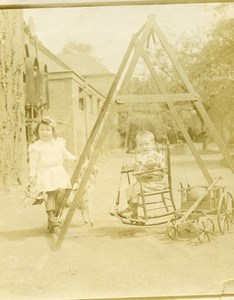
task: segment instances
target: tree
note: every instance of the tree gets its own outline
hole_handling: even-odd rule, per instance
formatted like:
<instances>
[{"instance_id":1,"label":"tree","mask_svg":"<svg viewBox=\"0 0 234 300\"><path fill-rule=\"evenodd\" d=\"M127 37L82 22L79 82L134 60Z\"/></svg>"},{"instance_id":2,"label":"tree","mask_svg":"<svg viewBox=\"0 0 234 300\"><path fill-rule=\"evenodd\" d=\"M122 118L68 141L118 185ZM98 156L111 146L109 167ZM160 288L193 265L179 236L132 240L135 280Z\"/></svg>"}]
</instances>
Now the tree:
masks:
<instances>
[{"instance_id":1,"label":"tree","mask_svg":"<svg viewBox=\"0 0 234 300\"><path fill-rule=\"evenodd\" d=\"M234 24L234 19L224 17L229 5L224 4L217 7L217 17L210 31L207 35L202 37L198 34L191 37L181 36L179 45L177 45L177 55L183 66L191 82L195 89L201 96L203 103L211 118L222 135L227 142L234 142L234 126L232 121L234 116L234 88L233 81L234 77L233 68L234 61L233 56L234 34L233 36ZM176 74L175 70L161 46L157 45L157 49L151 52L151 58L155 66L157 66L157 72L164 84L168 92L177 93L186 91L184 86ZM193 141L203 142L203 148L206 148L208 135L207 130L203 121L193 108L186 103L178 103L176 107ZM129 86L127 92L135 94L142 93L143 89L145 94L151 94L159 92L157 88L152 89L154 82L151 76L146 76L142 75L134 79L133 84ZM167 109L164 106L163 121L168 135L171 142L175 140L174 135L180 136L181 141L183 139L177 126L170 122L172 117ZM149 122L154 128L160 124L156 122L155 114L151 112L147 112L147 121L143 122L145 126L149 126Z\"/></svg>"},{"instance_id":2,"label":"tree","mask_svg":"<svg viewBox=\"0 0 234 300\"><path fill-rule=\"evenodd\" d=\"M189 76L195 88L201 95L205 106L207 110L223 137L227 141L234 141L233 131L234 103L234 85L233 87L234 73L233 71L234 63L233 51L234 39L233 33L234 29L234 19L226 19L218 22L218 23L209 34L209 39L200 51L196 54L194 62L188 66Z\"/></svg>"},{"instance_id":3,"label":"tree","mask_svg":"<svg viewBox=\"0 0 234 300\"><path fill-rule=\"evenodd\" d=\"M18 11L11 12L0 10L0 17L1 26L0 37L0 106L0 189L7 189L11 184L22 183L24 175L23 172L26 168L26 144L25 121L25 112L24 85L23 81L24 65L24 46L22 42L23 30L23 19L22 12Z\"/></svg>"},{"instance_id":4,"label":"tree","mask_svg":"<svg viewBox=\"0 0 234 300\"><path fill-rule=\"evenodd\" d=\"M65 54L70 53L75 51L76 52L80 52L78 53L85 52L90 54L93 53L93 47L89 44L81 44L76 42L70 41L66 43L63 48L61 54Z\"/></svg>"}]
</instances>

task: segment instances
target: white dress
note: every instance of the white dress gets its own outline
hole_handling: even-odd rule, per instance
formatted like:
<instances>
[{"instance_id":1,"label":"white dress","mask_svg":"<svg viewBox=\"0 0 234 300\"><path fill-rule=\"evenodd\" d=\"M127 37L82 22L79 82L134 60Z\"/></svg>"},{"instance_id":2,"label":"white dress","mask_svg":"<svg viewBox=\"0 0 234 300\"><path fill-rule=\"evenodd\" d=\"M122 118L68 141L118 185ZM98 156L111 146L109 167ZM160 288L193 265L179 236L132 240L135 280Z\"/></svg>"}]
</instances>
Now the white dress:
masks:
<instances>
[{"instance_id":1,"label":"white dress","mask_svg":"<svg viewBox=\"0 0 234 300\"><path fill-rule=\"evenodd\" d=\"M71 183L68 175L63 166L63 160L74 160L77 158L68 151L65 146L65 141L60 138L46 142L41 140L36 141L29 146L29 176L35 176L36 184L36 188L38 192L43 191L53 191L59 189L59 188L64 189L71 188Z\"/></svg>"}]
</instances>

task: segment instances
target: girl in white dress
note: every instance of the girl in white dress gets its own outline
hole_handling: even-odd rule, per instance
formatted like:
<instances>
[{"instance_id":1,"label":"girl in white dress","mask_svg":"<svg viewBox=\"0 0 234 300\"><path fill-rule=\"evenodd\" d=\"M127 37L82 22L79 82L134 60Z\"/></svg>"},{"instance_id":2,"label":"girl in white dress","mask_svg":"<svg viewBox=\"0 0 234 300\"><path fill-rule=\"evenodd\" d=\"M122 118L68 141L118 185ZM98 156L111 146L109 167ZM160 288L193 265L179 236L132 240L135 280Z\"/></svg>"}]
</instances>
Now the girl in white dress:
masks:
<instances>
[{"instance_id":1,"label":"girl in white dress","mask_svg":"<svg viewBox=\"0 0 234 300\"><path fill-rule=\"evenodd\" d=\"M34 129L34 133L37 139L34 143L29 146L29 168L30 184L34 186L38 192L45 192L48 196L45 205L46 211L48 215L49 226L59 226L55 216L56 202L67 189L71 188L71 183L68 175L63 166L64 159L74 161L78 159L68 151L65 146L65 142L62 138L58 138L55 129L56 123L48 117L43 117Z\"/></svg>"}]
</instances>

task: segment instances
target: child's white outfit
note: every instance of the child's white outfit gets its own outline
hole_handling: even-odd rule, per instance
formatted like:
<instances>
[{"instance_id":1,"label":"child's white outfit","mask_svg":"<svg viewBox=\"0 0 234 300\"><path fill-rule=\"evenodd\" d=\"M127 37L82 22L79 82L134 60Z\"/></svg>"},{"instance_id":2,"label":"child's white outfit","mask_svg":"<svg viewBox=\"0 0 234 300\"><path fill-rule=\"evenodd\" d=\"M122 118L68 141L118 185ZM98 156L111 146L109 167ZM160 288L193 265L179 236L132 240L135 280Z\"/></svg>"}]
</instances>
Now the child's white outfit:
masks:
<instances>
[{"instance_id":1,"label":"child's white outfit","mask_svg":"<svg viewBox=\"0 0 234 300\"><path fill-rule=\"evenodd\" d=\"M142 153L135 156L134 169L134 173L148 171L159 168L163 168L166 166L165 163L164 156L160 153L154 150L152 150L146 154ZM134 184L130 184L126 191L126 196L128 203L128 208L124 210L119 212L120 216L127 217L137 217L137 209L139 202L139 194L141 190L140 183L138 179ZM163 170L155 170L155 171L141 175L141 179L142 187L144 192L149 192L162 190L167 187L167 183L163 181L163 174L164 174Z\"/></svg>"},{"instance_id":2,"label":"child's white outfit","mask_svg":"<svg viewBox=\"0 0 234 300\"><path fill-rule=\"evenodd\" d=\"M72 155L65 147L65 142L62 138L58 138L47 141L38 140L29 146L29 170L30 176L35 176L36 183L36 187L39 192L44 191L48 192L50 191L54 191L58 189L66 189L71 187L69 176L63 166L64 160L75 160L76 156Z\"/></svg>"},{"instance_id":3,"label":"child's white outfit","mask_svg":"<svg viewBox=\"0 0 234 300\"><path fill-rule=\"evenodd\" d=\"M134 169L134 173L148 171L152 169L161 168L165 168L165 162L164 158L162 154L153 150L146 154L137 154L135 157ZM141 175L141 179L143 190L147 192L165 189L167 185L163 180L163 170L156 170L156 171L144 174ZM127 190L127 199L131 199L132 203L139 203L138 195L140 191L140 183L136 182L129 186ZM152 163L153 167L150 167Z\"/></svg>"}]
</instances>

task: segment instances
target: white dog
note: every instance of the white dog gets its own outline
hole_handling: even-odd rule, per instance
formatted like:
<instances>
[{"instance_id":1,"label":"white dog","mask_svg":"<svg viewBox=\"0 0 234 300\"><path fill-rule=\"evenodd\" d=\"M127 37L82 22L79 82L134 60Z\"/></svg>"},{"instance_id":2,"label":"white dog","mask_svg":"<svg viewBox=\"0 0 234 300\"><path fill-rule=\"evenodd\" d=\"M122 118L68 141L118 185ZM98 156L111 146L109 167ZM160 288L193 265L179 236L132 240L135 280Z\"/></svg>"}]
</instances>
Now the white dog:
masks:
<instances>
[{"instance_id":1,"label":"white dog","mask_svg":"<svg viewBox=\"0 0 234 300\"><path fill-rule=\"evenodd\" d=\"M83 220L85 224L89 223L92 227L93 226L93 222L91 217L90 214L90 203L94 190L96 183L96 178L99 171L97 167L94 166L89 178L87 182L81 199L77 207L81 212ZM82 167L80 174L75 183L73 187L73 191L76 192L78 189L82 179L83 175L88 163L87 159ZM87 216L88 221L89 222L87 222L86 218Z\"/></svg>"}]
</instances>

